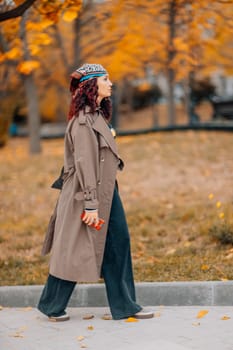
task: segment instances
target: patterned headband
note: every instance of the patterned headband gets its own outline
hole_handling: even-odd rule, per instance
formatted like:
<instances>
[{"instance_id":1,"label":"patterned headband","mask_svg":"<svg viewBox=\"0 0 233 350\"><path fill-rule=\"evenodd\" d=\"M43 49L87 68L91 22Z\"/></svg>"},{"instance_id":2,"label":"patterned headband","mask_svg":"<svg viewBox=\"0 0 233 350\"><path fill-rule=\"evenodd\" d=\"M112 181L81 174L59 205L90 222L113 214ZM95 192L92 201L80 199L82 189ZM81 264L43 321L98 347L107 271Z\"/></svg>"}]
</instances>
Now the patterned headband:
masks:
<instances>
[{"instance_id":1,"label":"patterned headband","mask_svg":"<svg viewBox=\"0 0 233 350\"><path fill-rule=\"evenodd\" d=\"M81 77L79 81L82 82L90 79L108 74L106 70L104 69L102 65L98 64L85 64L83 65L75 71L77 73L81 75Z\"/></svg>"}]
</instances>

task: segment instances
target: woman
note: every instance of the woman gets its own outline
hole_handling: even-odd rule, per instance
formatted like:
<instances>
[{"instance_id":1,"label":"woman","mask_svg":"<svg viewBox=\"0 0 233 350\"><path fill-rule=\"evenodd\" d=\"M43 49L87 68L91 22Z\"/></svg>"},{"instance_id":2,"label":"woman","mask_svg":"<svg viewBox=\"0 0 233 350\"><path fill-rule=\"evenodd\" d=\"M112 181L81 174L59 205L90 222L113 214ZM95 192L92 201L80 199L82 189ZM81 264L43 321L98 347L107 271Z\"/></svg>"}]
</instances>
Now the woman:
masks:
<instances>
[{"instance_id":1,"label":"woman","mask_svg":"<svg viewBox=\"0 0 233 350\"><path fill-rule=\"evenodd\" d=\"M69 115L69 121L65 136L64 165L63 184L55 211L50 224L43 252L47 253L52 245L49 275L38 305L38 309L54 321L64 321L70 319L65 310L76 282L96 282L101 276L105 280L108 300L113 320L134 316L138 318L148 318L153 317L153 313L144 311L136 302L130 251L130 240L126 220L116 184L116 175L117 169L123 169L123 163L118 154L116 144L110 128L111 105L110 100L112 84L105 69L100 64L84 64L71 75L70 89L72 98ZM93 226L98 225L100 218L104 220L103 227L98 231Z\"/></svg>"}]
</instances>

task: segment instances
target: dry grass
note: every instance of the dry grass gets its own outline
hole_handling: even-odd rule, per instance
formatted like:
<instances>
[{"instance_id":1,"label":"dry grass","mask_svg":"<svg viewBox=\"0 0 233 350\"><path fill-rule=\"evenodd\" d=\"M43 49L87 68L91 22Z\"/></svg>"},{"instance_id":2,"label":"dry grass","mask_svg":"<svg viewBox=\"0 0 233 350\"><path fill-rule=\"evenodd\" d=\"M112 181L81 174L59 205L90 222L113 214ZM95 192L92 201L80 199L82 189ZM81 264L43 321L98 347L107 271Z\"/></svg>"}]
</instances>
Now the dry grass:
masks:
<instances>
[{"instance_id":1,"label":"dry grass","mask_svg":"<svg viewBox=\"0 0 233 350\"><path fill-rule=\"evenodd\" d=\"M125 171L118 174L121 194L127 214L132 240L132 253L136 281L208 280L233 279L233 251L231 243L224 245L211 234L212 230L222 232L224 225L232 232L233 222L232 214L233 200L233 162L232 158L233 140L231 133L209 132L176 132L172 133L161 133L131 137L118 138L119 151L126 163ZM44 282L48 271L48 258L41 258L40 252L45 230L58 194L56 190L50 189L50 184L58 174L63 162L63 140L43 141L43 154L36 156L28 156L26 139L12 139L4 149L0 149L1 170L0 175L0 263L1 285L30 284L39 284ZM213 198L208 197L213 193Z\"/></svg>"}]
</instances>

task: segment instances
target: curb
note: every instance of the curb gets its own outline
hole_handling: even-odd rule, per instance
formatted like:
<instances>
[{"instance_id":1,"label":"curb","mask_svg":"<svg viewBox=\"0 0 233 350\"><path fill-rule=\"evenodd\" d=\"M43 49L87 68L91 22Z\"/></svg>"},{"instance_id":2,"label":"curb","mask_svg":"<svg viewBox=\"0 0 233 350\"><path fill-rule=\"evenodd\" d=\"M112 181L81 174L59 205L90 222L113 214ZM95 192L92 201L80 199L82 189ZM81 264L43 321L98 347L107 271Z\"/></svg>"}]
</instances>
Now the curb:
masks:
<instances>
[{"instance_id":1,"label":"curb","mask_svg":"<svg viewBox=\"0 0 233 350\"><path fill-rule=\"evenodd\" d=\"M159 305L170 306L198 306L202 305L211 306L233 306L233 281L229 281L223 282L219 281L197 282L193 282L148 282L136 283L137 302L142 305L147 306L155 306ZM6 286L0 287L0 305L7 307L25 307L29 306L34 307L37 305L43 286L39 285L33 286ZM105 284L80 284L76 286L69 303L69 307L103 307L108 305L105 288Z\"/></svg>"}]
</instances>

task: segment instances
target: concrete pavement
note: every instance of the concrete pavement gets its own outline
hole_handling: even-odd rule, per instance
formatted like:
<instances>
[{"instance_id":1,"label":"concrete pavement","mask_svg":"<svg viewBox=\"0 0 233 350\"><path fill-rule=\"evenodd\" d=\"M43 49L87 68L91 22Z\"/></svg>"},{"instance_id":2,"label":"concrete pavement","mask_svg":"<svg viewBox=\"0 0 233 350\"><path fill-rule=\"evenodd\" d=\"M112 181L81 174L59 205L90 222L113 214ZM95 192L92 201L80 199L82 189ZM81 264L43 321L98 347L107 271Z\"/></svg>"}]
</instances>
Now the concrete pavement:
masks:
<instances>
[{"instance_id":1,"label":"concrete pavement","mask_svg":"<svg viewBox=\"0 0 233 350\"><path fill-rule=\"evenodd\" d=\"M0 350L76 350L84 348L96 350L137 350L141 349L150 350L204 350L208 349L215 350L233 350L233 306L208 306L204 307L194 306L177 307L173 306L153 306L149 308L155 312L155 317L152 319L129 323L124 320L116 321L102 319L103 314L110 311L106 307L98 308L68 308L71 320L63 323L49 322L46 317L34 308L13 308L3 307L0 312ZM94 313L94 319L84 320L83 315ZM208 310L207 314L201 318L196 317L201 310Z\"/></svg>"},{"instance_id":2,"label":"concrete pavement","mask_svg":"<svg viewBox=\"0 0 233 350\"><path fill-rule=\"evenodd\" d=\"M116 321L102 319L103 314L109 312L104 284L81 284L77 285L70 301L68 311L71 317L70 321L62 323L49 322L47 318L35 309L43 286L30 286L0 287L0 350L75 350L84 348L96 350L137 350L141 349L150 350L204 350L208 349L215 350L233 350L233 281L214 282L179 282L149 283L136 283L137 301L142 305L154 311L156 317L152 319L129 323L124 320ZM200 310L208 310L203 318L196 318ZM84 320L83 315L94 313L94 319Z\"/></svg>"}]
</instances>

